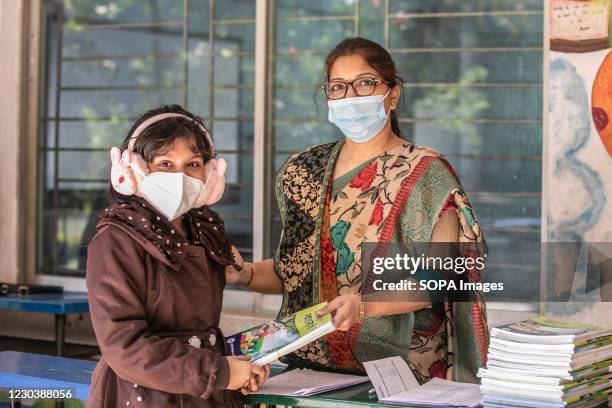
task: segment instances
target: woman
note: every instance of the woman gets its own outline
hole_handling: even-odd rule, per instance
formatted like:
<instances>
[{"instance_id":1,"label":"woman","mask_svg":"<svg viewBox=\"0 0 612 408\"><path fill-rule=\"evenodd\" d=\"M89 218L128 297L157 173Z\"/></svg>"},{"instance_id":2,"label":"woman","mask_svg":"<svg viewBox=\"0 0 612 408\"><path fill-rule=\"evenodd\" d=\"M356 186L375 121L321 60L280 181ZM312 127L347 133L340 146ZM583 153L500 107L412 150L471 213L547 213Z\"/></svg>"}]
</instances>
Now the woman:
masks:
<instances>
[{"instance_id":1,"label":"woman","mask_svg":"<svg viewBox=\"0 0 612 408\"><path fill-rule=\"evenodd\" d=\"M476 371L485 364L488 341L485 310L478 293L472 302L454 302L446 296L442 299L427 298L409 301L363 302L361 296L364 273L361 263L362 243L464 242L480 244L484 242L473 211L450 165L435 151L410 144L401 138L396 111L402 84L390 54L378 44L362 38L351 38L340 42L328 55L325 62L327 79L323 87L328 99L329 120L338 126L346 136L345 140L313 147L291 156L279 171L276 181L276 193L283 223L281 240L274 260L243 264L243 271L227 268L228 281L262 293L283 293L282 316L323 301L330 302L323 312L332 312L337 331L285 357L283 361L291 365L349 372L363 372L363 361L397 355L403 355L422 383L435 376L476 383ZM419 271L430 278L441 277L440 271ZM470 271L469 279L479 279L478 275Z\"/></svg>"}]
</instances>

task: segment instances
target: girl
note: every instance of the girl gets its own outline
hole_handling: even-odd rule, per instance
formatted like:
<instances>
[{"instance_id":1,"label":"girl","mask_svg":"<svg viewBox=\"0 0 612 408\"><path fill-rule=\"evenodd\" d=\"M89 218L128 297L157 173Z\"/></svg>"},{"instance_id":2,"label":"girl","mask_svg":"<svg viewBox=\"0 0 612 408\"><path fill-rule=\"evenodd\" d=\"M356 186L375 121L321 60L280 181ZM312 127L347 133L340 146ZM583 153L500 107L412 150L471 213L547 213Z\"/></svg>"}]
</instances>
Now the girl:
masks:
<instances>
[{"instance_id":1,"label":"girl","mask_svg":"<svg viewBox=\"0 0 612 408\"><path fill-rule=\"evenodd\" d=\"M269 367L259 367L243 359L224 356L224 338L218 327L220 318L226 266L233 264L230 245L225 235L223 221L207 205L218 201L223 191L225 162L215 160L212 141L201 119L177 106L165 106L146 113L135 123L121 147L123 154L116 147L111 150L112 163L110 197L112 204L102 212L96 234L89 245L86 278L93 325L102 356L93 374L88 407L144 406L149 407L183 407L242 406L239 394L230 390L257 389L269 374Z\"/></svg>"}]
</instances>

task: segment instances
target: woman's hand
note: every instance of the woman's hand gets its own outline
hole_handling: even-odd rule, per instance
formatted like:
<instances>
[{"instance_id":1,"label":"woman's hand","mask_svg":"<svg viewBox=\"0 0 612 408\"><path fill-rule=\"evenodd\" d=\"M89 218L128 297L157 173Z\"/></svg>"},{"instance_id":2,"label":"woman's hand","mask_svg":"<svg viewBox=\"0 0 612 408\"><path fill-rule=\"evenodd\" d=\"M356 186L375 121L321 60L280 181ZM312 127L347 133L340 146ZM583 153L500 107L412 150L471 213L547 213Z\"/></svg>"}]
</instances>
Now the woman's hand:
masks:
<instances>
[{"instance_id":1,"label":"woman's hand","mask_svg":"<svg viewBox=\"0 0 612 408\"><path fill-rule=\"evenodd\" d=\"M236 264L242 267L242 270L238 270L232 266L228 266L225 271L226 275L226 284L234 284L243 285L248 278L246 268L244 267L245 263L241 255L235 246L232 246L232 253Z\"/></svg>"},{"instance_id":2,"label":"woman's hand","mask_svg":"<svg viewBox=\"0 0 612 408\"><path fill-rule=\"evenodd\" d=\"M269 366L262 367L249 362L250 356L226 356L229 366L229 380L227 389L232 390L236 390L240 389L243 394L248 393L248 390L253 391L257 391L258 387L262 385L269 375L270 371Z\"/></svg>"},{"instance_id":3,"label":"woman's hand","mask_svg":"<svg viewBox=\"0 0 612 408\"><path fill-rule=\"evenodd\" d=\"M352 326L359 321L359 312L360 296L355 294L347 294L338 296L321 309L317 311L317 316L320 317L328 313L332 313L333 317L333 324L337 330L346 331Z\"/></svg>"}]
</instances>

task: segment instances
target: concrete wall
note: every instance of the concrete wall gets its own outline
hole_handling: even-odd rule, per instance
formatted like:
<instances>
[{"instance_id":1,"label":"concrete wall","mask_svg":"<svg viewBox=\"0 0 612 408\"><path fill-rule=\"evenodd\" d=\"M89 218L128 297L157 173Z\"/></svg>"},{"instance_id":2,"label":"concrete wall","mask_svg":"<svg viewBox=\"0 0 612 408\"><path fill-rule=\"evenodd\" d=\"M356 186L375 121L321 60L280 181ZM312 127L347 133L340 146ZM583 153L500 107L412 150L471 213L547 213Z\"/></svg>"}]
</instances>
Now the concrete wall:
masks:
<instances>
[{"instance_id":1,"label":"concrete wall","mask_svg":"<svg viewBox=\"0 0 612 408\"><path fill-rule=\"evenodd\" d=\"M20 254L18 248L20 233L18 225L19 215L18 207L19 185L19 166L20 144L22 129L22 99L25 95L24 89L22 56L24 41L23 28L24 0L0 0L0 53L2 60L0 67L0 243L0 281L15 282L20 273L19 266Z\"/></svg>"}]
</instances>

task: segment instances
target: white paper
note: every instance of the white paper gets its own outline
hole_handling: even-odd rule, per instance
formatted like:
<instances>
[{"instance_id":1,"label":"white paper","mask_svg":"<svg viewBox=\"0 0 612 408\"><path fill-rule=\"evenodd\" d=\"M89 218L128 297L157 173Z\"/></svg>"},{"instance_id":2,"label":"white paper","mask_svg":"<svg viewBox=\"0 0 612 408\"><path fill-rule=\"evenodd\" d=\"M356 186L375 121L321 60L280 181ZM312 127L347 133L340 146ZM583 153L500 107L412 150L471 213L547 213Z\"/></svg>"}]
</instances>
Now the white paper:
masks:
<instances>
[{"instance_id":1,"label":"white paper","mask_svg":"<svg viewBox=\"0 0 612 408\"><path fill-rule=\"evenodd\" d=\"M358 384L370 381L367 376L360 376L323 372L307 369L296 369L270 378L264 384L255 394L270 394L277 395L306 396L313 395Z\"/></svg>"},{"instance_id":2,"label":"white paper","mask_svg":"<svg viewBox=\"0 0 612 408\"><path fill-rule=\"evenodd\" d=\"M382 399L419 386L419 384L411 370L405 361L401 357L398 356L366 362L365 361L364 366L369 377L372 382L378 398Z\"/></svg>"},{"instance_id":3,"label":"white paper","mask_svg":"<svg viewBox=\"0 0 612 408\"><path fill-rule=\"evenodd\" d=\"M481 394L479 385L455 382L435 377L425 384L420 386L406 362L400 357L391 357L364 363L365 368L375 388L379 401L391 403L432 407L476 407L480 405Z\"/></svg>"},{"instance_id":4,"label":"white paper","mask_svg":"<svg viewBox=\"0 0 612 408\"><path fill-rule=\"evenodd\" d=\"M381 400L385 402L432 407L476 407L480 405L481 395L480 390L480 386L476 384L460 383L438 378L434 378L425 384L414 389L403 392Z\"/></svg>"}]
</instances>

